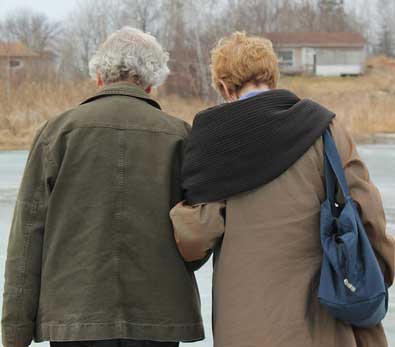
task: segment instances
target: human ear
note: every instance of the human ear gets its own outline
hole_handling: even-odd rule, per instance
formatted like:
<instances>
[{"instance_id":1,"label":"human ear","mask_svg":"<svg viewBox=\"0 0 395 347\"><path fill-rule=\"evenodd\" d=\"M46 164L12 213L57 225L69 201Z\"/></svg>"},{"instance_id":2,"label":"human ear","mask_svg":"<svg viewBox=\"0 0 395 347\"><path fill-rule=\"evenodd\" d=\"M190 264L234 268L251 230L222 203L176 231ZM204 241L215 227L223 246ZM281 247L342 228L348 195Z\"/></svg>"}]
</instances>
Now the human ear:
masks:
<instances>
[{"instance_id":1,"label":"human ear","mask_svg":"<svg viewBox=\"0 0 395 347\"><path fill-rule=\"evenodd\" d=\"M229 89L225 82L222 80L220 80L218 81L223 91L223 95L226 101L228 102L232 102L237 100L237 98L236 93Z\"/></svg>"}]
</instances>

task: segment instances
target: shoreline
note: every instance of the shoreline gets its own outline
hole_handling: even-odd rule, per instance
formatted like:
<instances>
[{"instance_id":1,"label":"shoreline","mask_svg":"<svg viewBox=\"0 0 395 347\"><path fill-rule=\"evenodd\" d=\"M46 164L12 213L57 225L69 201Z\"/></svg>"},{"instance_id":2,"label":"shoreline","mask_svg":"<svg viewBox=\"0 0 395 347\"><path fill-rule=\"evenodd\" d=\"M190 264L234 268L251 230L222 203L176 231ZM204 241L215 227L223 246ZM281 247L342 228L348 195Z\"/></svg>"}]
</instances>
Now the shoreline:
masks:
<instances>
[{"instance_id":1,"label":"shoreline","mask_svg":"<svg viewBox=\"0 0 395 347\"><path fill-rule=\"evenodd\" d=\"M376 133L374 134L358 135L354 137L355 142L359 145L395 145L395 133Z\"/></svg>"},{"instance_id":2,"label":"shoreline","mask_svg":"<svg viewBox=\"0 0 395 347\"><path fill-rule=\"evenodd\" d=\"M22 151L26 151L30 150L30 145L28 146L24 145L26 144L20 145L14 144L16 145L0 145L0 152L7 152Z\"/></svg>"}]
</instances>

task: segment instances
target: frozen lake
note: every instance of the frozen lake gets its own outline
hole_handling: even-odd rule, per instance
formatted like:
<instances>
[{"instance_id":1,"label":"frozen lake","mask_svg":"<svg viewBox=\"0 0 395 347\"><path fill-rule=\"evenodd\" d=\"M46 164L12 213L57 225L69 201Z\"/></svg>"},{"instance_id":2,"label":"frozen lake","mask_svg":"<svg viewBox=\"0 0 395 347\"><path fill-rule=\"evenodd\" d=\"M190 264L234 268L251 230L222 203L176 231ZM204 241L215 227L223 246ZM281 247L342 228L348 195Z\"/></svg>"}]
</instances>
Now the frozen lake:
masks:
<instances>
[{"instance_id":1,"label":"frozen lake","mask_svg":"<svg viewBox=\"0 0 395 347\"><path fill-rule=\"evenodd\" d=\"M0 294L3 289L3 280L4 264L7 244L8 234L12 216L12 211L27 155L26 151L18 151L14 152L0 152ZM388 224L388 229L393 235L395 232L395 145L365 145L359 147L360 154L365 159L370 171L372 178L379 188L382 194L387 214ZM207 339L201 342L195 343L188 346L205 347L212 347L211 330L211 264L207 264L204 268L199 271L197 275L202 299L203 312L205 323ZM393 295L390 300L390 310L385 322L385 326L390 346L395 346L395 296ZM44 342L43 344L35 344L35 346L49 346Z\"/></svg>"}]
</instances>

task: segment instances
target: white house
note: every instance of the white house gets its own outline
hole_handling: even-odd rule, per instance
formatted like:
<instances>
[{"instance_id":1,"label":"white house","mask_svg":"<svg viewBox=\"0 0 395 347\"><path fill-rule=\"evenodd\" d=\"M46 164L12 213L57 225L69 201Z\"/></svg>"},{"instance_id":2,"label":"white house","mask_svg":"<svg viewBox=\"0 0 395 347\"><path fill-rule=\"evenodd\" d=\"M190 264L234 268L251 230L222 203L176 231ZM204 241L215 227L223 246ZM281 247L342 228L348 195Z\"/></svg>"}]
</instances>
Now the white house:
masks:
<instances>
[{"instance_id":1,"label":"white house","mask_svg":"<svg viewBox=\"0 0 395 347\"><path fill-rule=\"evenodd\" d=\"M277 33L268 33L264 36L272 41L275 50L279 58L281 72L287 74L295 74L304 73L322 76L334 76L357 75L363 74L367 55L366 46L366 41L362 35L358 33L349 32L339 33L330 33L312 32L300 33L296 32L290 33Z\"/></svg>"}]
</instances>

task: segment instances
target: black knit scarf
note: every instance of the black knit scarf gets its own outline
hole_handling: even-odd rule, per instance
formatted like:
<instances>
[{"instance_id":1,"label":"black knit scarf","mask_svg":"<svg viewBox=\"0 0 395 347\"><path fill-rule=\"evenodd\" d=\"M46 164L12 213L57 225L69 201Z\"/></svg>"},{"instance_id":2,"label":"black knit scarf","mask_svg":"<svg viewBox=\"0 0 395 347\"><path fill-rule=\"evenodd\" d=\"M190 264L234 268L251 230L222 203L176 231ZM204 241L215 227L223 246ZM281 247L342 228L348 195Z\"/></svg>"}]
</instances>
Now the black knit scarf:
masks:
<instances>
[{"instance_id":1,"label":"black knit scarf","mask_svg":"<svg viewBox=\"0 0 395 347\"><path fill-rule=\"evenodd\" d=\"M191 135L186 150L182 172L184 189L187 202L191 204L223 200L236 194L254 189L271 181L280 175L296 162L314 143L323 133L335 115L331 112L318 104L310 100L301 100L294 94L286 90L271 90L247 99L217 106L200 112L195 118Z\"/></svg>"}]
</instances>

